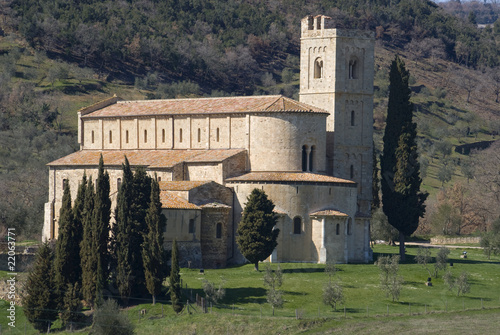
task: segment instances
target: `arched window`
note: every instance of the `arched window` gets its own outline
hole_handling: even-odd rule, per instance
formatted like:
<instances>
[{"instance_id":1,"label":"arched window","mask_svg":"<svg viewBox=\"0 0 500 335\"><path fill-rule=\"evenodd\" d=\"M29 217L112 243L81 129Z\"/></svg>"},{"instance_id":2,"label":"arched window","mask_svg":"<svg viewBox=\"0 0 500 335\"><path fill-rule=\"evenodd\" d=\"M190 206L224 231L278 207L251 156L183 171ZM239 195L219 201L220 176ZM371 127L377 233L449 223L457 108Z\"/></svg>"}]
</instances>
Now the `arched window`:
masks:
<instances>
[{"instance_id":1,"label":"arched window","mask_svg":"<svg viewBox=\"0 0 500 335\"><path fill-rule=\"evenodd\" d=\"M351 126L355 126L355 111L351 111Z\"/></svg>"},{"instance_id":2,"label":"arched window","mask_svg":"<svg viewBox=\"0 0 500 335\"><path fill-rule=\"evenodd\" d=\"M319 17L316 18L317 26L317 30L320 30L321 28L321 18Z\"/></svg>"},{"instance_id":3,"label":"arched window","mask_svg":"<svg viewBox=\"0 0 500 335\"><path fill-rule=\"evenodd\" d=\"M182 132L182 127L179 131L179 139L181 143L183 139Z\"/></svg>"},{"instance_id":4,"label":"arched window","mask_svg":"<svg viewBox=\"0 0 500 335\"><path fill-rule=\"evenodd\" d=\"M93 145L94 141L94 131L92 131L91 134L91 142Z\"/></svg>"},{"instance_id":5,"label":"arched window","mask_svg":"<svg viewBox=\"0 0 500 335\"><path fill-rule=\"evenodd\" d=\"M317 58L314 63L314 78L323 78L323 62L321 58Z\"/></svg>"},{"instance_id":6,"label":"arched window","mask_svg":"<svg viewBox=\"0 0 500 335\"><path fill-rule=\"evenodd\" d=\"M163 227L163 233L166 233L167 231L167 225L168 219L169 218L165 219L165 225Z\"/></svg>"},{"instance_id":7,"label":"arched window","mask_svg":"<svg viewBox=\"0 0 500 335\"><path fill-rule=\"evenodd\" d=\"M353 179L354 177L354 166L352 165L350 165L350 178Z\"/></svg>"},{"instance_id":8,"label":"arched window","mask_svg":"<svg viewBox=\"0 0 500 335\"><path fill-rule=\"evenodd\" d=\"M349 218L347 224L347 235L352 235L352 218Z\"/></svg>"},{"instance_id":9,"label":"arched window","mask_svg":"<svg viewBox=\"0 0 500 335\"><path fill-rule=\"evenodd\" d=\"M216 226L216 238L221 238L222 236L222 225L221 223L217 223Z\"/></svg>"},{"instance_id":10,"label":"arched window","mask_svg":"<svg viewBox=\"0 0 500 335\"><path fill-rule=\"evenodd\" d=\"M162 129L162 143L166 142L165 141L165 129Z\"/></svg>"},{"instance_id":11,"label":"arched window","mask_svg":"<svg viewBox=\"0 0 500 335\"><path fill-rule=\"evenodd\" d=\"M313 30L314 26L314 20L313 16L309 16L308 19L308 30Z\"/></svg>"},{"instance_id":12,"label":"arched window","mask_svg":"<svg viewBox=\"0 0 500 335\"><path fill-rule=\"evenodd\" d=\"M68 179L63 179L62 182L62 190L64 191L65 188L68 183Z\"/></svg>"},{"instance_id":13,"label":"arched window","mask_svg":"<svg viewBox=\"0 0 500 335\"><path fill-rule=\"evenodd\" d=\"M218 127L216 130L216 141L219 142L220 136L220 132Z\"/></svg>"},{"instance_id":14,"label":"arched window","mask_svg":"<svg viewBox=\"0 0 500 335\"><path fill-rule=\"evenodd\" d=\"M159 177L157 178L158 182L161 182L162 178L161 180L161 177Z\"/></svg>"},{"instance_id":15,"label":"arched window","mask_svg":"<svg viewBox=\"0 0 500 335\"><path fill-rule=\"evenodd\" d=\"M304 145L302 148L302 171L307 171L307 146Z\"/></svg>"},{"instance_id":16,"label":"arched window","mask_svg":"<svg viewBox=\"0 0 500 335\"><path fill-rule=\"evenodd\" d=\"M358 62L355 60L351 60L349 63L349 79L358 79L359 74L358 73L359 69L358 68Z\"/></svg>"},{"instance_id":17,"label":"arched window","mask_svg":"<svg viewBox=\"0 0 500 335\"><path fill-rule=\"evenodd\" d=\"M198 142L202 141L201 140L201 130L202 129L198 128L198 135L197 133L198 137Z\"/></svg>"},{"instance_id":18,"label":"arched window","mask_svg":"<svg viewBox=\"0 0 500 335\"><path fill-rule=\"evenodd\" d=\"M127 130L126 129L125 138L126 143L129 143L129 131Z\"/></svg>"},{"instance_id":19,"label":"arched window","mask_svg":"<svg viewBox=\"0 0 500 335\"><path fill-rule=\"evenodd\" d=\"M194 219L190 219L189 222L189 232L190 234L194 234L195 232L195 221Z\"/></svg>"},{"instance_id":20,"label":"arched window","mask_svg":"<svg viewBox=\"0 0 500 335\"><path fill-rule=\"evenodd\" d=\"M295 234L299 234L301 233L301 229L302 221L300 217L295 217L293 220L293 233Z\"/></svg>"},{"instance_id":21,"label":"arched window","mask_svg":"<svg viewBox=\"0 0 500 335\"><path fill-rule=\"evenodd\" d=\"M336 235L339 235L340 233L340 224L336 224Z\"/></svg>"},{"instance_id":22,"label":"arched window","mask_svg":"<svg viewBox=\"0 0 500 335\"><path fill-rule=\"evenodd\" d=\"M117 178L117 189L119 192L122 183L122 179L121 178Z\"/></svg>"},{"instance_id":23,"label":"arched window","mask_svg":"<svg viewBox=\"0 0 500 335\"><path fill-rule=\"evenodd\" d=\"M109 134L109 143L112 143L112 132L110 129Z\"/></svg>"},{"instance_id":24,"label":"arched window","mask_svg":"<svg viewBox=\"0 0 500 335\"><path fill-rule=\"evenodd\" d=\"M314 159L315 153L315 146L313 146L312 145L311 150L309 154L309 171L311 171L312 172L314 167L313 166Z\"/></svg>"},{"instance_id":25,"label":"arched window","mask_svg":"<svg viewBox=\"0 0 500 335\"><path fill-rule=\"evenodd\" d=\"M147 130L144 130L144 143L147 143Z\"/></svg>"}]
</instances>

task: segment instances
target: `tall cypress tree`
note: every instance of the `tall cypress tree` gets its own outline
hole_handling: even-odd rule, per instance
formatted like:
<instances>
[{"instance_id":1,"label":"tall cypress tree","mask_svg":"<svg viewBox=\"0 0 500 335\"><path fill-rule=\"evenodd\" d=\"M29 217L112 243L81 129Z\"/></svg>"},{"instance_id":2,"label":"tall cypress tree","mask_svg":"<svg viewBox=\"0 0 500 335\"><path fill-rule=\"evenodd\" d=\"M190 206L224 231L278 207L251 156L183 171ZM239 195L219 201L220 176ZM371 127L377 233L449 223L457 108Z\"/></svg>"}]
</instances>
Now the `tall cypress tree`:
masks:
<instances>
[{"instance_id":1,"label":"tall cypress tree","mask_svg":"<svg viewBox=\"0 0 500 335\"><path fill-rule=\"evenodd\" d=\"M178 313L182 310L182 303L180 302L182 291L181 293L180 278L180 271L179 264L177 242L175 238L172 245L171 264L171 269L169 281L169 285L170 285L169 289L170 297L172 302L172 306L175 312Z\"/></svg>"},{"instance_id":2,"label":"tall cypress tree","mask_svg":"<svg viewBox=\"0 0 500 335\"><path fill-rule=\"evenodd\" d=\"M374 143L373 145L373 154L372 156L373 160L372 165L373 163L372 180L372 203L371 208L373 213L376 209L380 208L380 198L379 194L380 188L380 184L378 162Z\"/></svg>"},{"instance_id":3,"label":"tall cypress tree","mask_svg":"<svg viewBox=\"0 0 500 335\"><path fill-rule=\"evenodd\" d=\"M22 302L25 316L35 329L41 332L46 331L52 322L56 320L58 315L57 306L57 300L54 289L53 253L48 243L44 243L38 250L34 265L28 276L25 286L25 293L22 298Z\"/></svg>"},{"instance_id":4,"label":"tall cypress tree","mask_svg":"<svg viewBox=\"0 0 500 335\"><path fill-rule=\"evenodd\" d=\"M132 294L132 277L131 254L131 247L132 219L130 213L131 206L133 199L133 175L127 157L122 165L123 179L117 197L117 205L115 211L115 224L113 227L113 241L114 253L116 260L116 282L122 299L126 300Z\"/></svg>"},{"instance_id":5,"label":"tall cypress tree","mask_svg":"<svg viewBox=\"0 0 500 335\"><path fill-rule=\"evenodd\" d=\"M109 234L110 230L109 225L111 210L111 201L109 196L110 192L110 185L108 173L104 171L104 164L102 154L101 154L99 162L98 175L96 182L96 189L94 209L93 231L93 240L94 246L97 250L96 254L98 267L97 271L99 287L104 287L109 275L108 264L109 264L108 255L108 250Z\"/></svg>"},{"instance_id":6,"label":"tall cypress tree","mask_svg":"<svg viewBox=\"0 0 500 335\"><path fill-rule=\"evenodd\" d=\"M144 236L146 233L146 224L145 220L150 201L151 193L151 179L146 173L145 168L139 167L135 171L132 183L132 193L133 197L131 202L129 214L132 221L130 237L130 262L133 273L133 283L132 290L138 294L142 294L147 292L145 282L144 267L142 253L142 247Z\"/></svg>"},{"instance_id":7,"label":"tall cypress tree","mask_svg":"<svg viewBox=\"0 0 500 335\"><path fill-rule=\"evenodd\" d=\"M159 184L156 179L152 179L150 204L145 217L146 227L147 232L144 236L144 240L142 246L142 255L147 289L152 296L154 306L156 300L156 296L160 293L163 280L166 272L164 268L167 264L163 264L163 230L166 223L166 219L162 212L162 208L160 200L160 191Z\"/></svg>"},{"instance_id":8,"label":"tall cypress tree","mask_svg":"<svg viewBox=\"0 0 500 335\"><path fill-rule=\"evenodd\" d=\"M75 264L74 273L75 282L74 283L78 282L81 289L82 274L80 250L83 237L83 214L85 202L85 196L87 188L87 179L85 171L83 176L78 189L77 195L73 204L73 217L74 223L73 227L74 245L75 250L73 255Z\"/></svg>"},{"instance_id":9,"label":"tall cypress tree","mask_svg":"<svg viewBox=\"0 0 500 335\"><path fill-rule=\"evenodd\" d=\"M91 178L89 178L85 194L84 206L82 214L83 232L83 238L80 251L82 274L82 293L83 297L93 308L99 296L101 287L99 287L98 259L97 255L98 251L94 242L94 226L93 228L95 196L94 186Z\"/></svg>"},{"instance_id":10,"label":"tall cypress tree","mask_svg":"<svg viewBox=\"0 0 500 335\"><path fill-rule=\"evenodd\" d=\"M274 229L277 220L273 212L274 206L273 202L269 200L265 192L258 189L254 189L247 199L247 203L243 212L243 216L238 228L237 243L241 252L249 261L255 265L255 269L258 270L258 262L266 259L277 246L277 238L279 233L279 229Z\"/></svg>"},{"instance_id":11,"label":"tall cypress tree","mask_svg":"<svg viewBox=\"0 0 500 335\"><path fill-rule=\"evenodd\" d=\"M387 217L390 224L399 231L400 251L401 261L405 260L404 246L405 236L411 235L418 228L418 220L425 212L425 200L428 194L419 192L421 181L415 141L416 135L416 124L412 122L413 114L413 105L410 101L411 91L408 84L409 74L403 62L397 55L391 65L390 74L390 90L386 126L384 136L384 149L381 158L381 181L383 210Z\"/></svg>"},{"instance_id":12,"label":"tall cypress tree","mask_svg":"<svg viewBox=\"0 0 500 335\"><path fill-rule=\"evenodd\" d=\"M58 237L57 238L54 264L55 274L55 287L58 297L58 304L61 309L66 289L68 284L74 284L78 279L76 276L78 272L76 268L80 267L79 258L74 256L79 254L79 245L74 243L74 218L71 203L70 185L66 182L62 199L62 205L60 209Z\"/></svg>"}]
</instances>

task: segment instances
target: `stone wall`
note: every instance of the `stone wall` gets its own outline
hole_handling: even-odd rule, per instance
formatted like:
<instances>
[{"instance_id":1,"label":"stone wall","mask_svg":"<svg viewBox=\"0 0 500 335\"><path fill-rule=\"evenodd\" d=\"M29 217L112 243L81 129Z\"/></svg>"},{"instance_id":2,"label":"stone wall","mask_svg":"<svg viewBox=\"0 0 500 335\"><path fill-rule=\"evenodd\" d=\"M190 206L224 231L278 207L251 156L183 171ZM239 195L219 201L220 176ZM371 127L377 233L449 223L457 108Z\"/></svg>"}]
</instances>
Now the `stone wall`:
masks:
<instances>
[{"instance_id":1,"label":"stone wall","mask_svg":"<svg viewBox=\"0 0 500 335\"><path fill-rule=\"evenodd\" d=\"M202 220L201 245L203 264L203 268L225 268L227 264L228 255L227 251L231 236L229 229L231 208L226 206L224 207L204 207L202 211Z\"/></svg>"},{"instance_id":2,"label":"stone wall","mask_svg":"<svg viewBox=\"0 0 500 335\"><path fill-rule=\"evenodd\" d=\"M430 243L433 244L441 245L466 244L480 244L481 242L481 237L459 237L455 238L437 237L433 237L435 238L431 238Z\"/></svg>"}]
</instances>

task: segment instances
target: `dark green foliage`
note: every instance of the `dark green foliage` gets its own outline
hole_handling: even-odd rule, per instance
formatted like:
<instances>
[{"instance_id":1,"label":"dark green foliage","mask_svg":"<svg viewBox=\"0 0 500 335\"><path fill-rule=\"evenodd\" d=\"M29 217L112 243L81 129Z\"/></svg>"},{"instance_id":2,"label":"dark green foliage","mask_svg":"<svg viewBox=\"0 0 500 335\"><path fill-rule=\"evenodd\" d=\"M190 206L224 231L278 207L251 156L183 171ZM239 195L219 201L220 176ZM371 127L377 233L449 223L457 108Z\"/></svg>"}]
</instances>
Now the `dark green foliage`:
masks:
<instances>
[{"instance_id":1,"label":"dark green foliage","mask_svg":"<svg viewBox=\"0 0 500 335\"><path fill-rule=\"evenodd\" d=\"M73 204L73 217L74 227L73 225L74 233L74 242L75 244L74 249L78 248L78 252L74 252L75 262L79 265L73 270L75 271L74 276L75 280L73 283L79 282L81 287L82 278L81 257L80 252L82 244L83 236L83 216L85 205L85 197L87 190L87 186L88 182L87 179L85 171L82 179L79 185L77 195Z\"/></svg>"},{"instance_id":2,"label":"dark green foliage","mask_svg":"<svg viewBox=\"0 0 500 335\"><path fill-rule=\"evenodd\" d=\"M96 182L96 189L93 219L93 237L93 245L96 250L97 264L97 281L99 287L104 288L109 275L108 264L109 264L108 247L110 229L109 224L111 212L110 187L109 176L107 172L104 172L104 164L102 154L101 154L99 162L98 175Z\"/></svg>"},{"instance_id":3,"label":"dark green foliage","mask_svg":"<svg viewBox=\"0 0 500 335\"><path fill-rule=\"evenodd\" d=\"M371 206L372 212L377 209L380 208L380 194L379 196L380 188L380 184L379 171L377 157L374 143L373 145L373 158L372 166L373 164L372 181L372 202Z\"/></svg>"},{"instance_id":4,"label":"dark green foliage","mask_svg":"<svg viewBox=\"0 0 500 335\"><path fill-rule=\"evenodd\" d=\"M114 252L115 262L115 273L117 286L122 299L126 299L131 295L132 289L132 277L131 256L130 236L132 232L132 226L133 222L131 217L130 210L133 199L133 194L132 190L133 184L133 175L127 158L125 156L125 161L122 166L123 170L123 178L121 186L118 192L117 201L117 205L115 211L115 224L113 227L113 240L112 244Z\"/></svg>"},{"instance_id":5,"label":"dark green foliage","mask_svg":"<svg viewBox=\"0 0 500 335\"><path fill-rule=\"evenodd\" d=\"M71 330L74 328L74 323L81 322L84 316L81 312L82 308L80 293L80 287L78 283L74 284L76 285L70 284L67 285L65 295L63 301L63 309L61 315L61 319L64 325Z\"/></svg>"},{"instance_id":6,"label":"dark green foliage","mask_svg":"<svg viewBox=\"0 0 500 335\"><path fill-rule=\"evenodd\" d=\"M44 243L39 249L36 258L32 271L29 274L25 286L25 292L22 301L24 312L28 320L36 330L43 332L47 330L51 323L57 319L58 314L56 297L54 285L53 253L48 243Z\"/></svg>"},{"instance_id":7,"label":"dark green foliage","mask_svg":"<svg viewBox=\"0 0 500 335\"><path fill-rule=\"evenodd\" d=\"M114 335L118 334L123 335L130 335L134 334L134 327L125 313L121 312L117 303L115 300L110 299L105 301L94 313L93 318L93 325L90 334L99 335Z\"/></svg>"},{"instance_id":8,"label":"dark green foliage","mask_svg":"<svg viewBox=\"0 0 500 335\"><path fill-rule=\"evenodd\" d=\"M381 158L381 181L383 209L389 223L399 231L400 249L401 260L405 261L404 248L404 237L410 235L418 228L419 219L425 212L425 200L428 194L420 192L421 181L416 141L416 124L412 122L413 112L413 105L410 101L411 91L408 85L409 73L406 69L403 61L397 56L391 65L390 74L390 89L388 105L387 120L384 136L384 149Z\"/></svg>"},{"instance_id":9,"label":"dark green foliage","mask_svg":"<svg viewBox=\"0 0 500 335\"><path fill-rule=\"evenodd\" d=\"M74 220L73 211L71 205L71 196L69 183L66 183L64 189L59 219L59 227L57 239L54 264L55 278L55 287L58 297L58 303L59 307L62 307L63 299L65 295L65 291L68 284L72 284L77 282L79 278L75 276L80 272L78 268L80 267L79 262L80 258L74 256L79 254L79 246L74 239Z\"/></svg>"},{"instance_id":10,"label":"dark green foliage","mask_svg":"<svg viewBox=\"0 0 500 335\"><path fill-rule=\"evenodd\" d=\"M181 289L180 276L180 269L179 264L177 242L175 238L172 245L171 264L171 268L169 282L169 291L173 309L177 314L181 311L183 307L181 301L182 293Z\"/></svg>"},{"instance_id":11,"label":"dark green foliage","mask_svg":"<svg viewBox=\"0 0 500 335\"><path fill-rule=\"evenodd\" d=\"M88 182L85 194L84 207L82 215L83 231L83 238L80 251L82 274L82 296L93 308L100 297L102 286L101 275L99 272L99 259L94 237L94 217L95 195L94 187L91 177Z\"/></svg>"},{"instance_id":12,"label":"dark green foliage","mask_svg":"<svg viewBox=\"0 0 500 335\"><path fill-rule=\"evenodd\" d=\"M258 262L266 259L277 246L277 239L279 232L275 227L277 220L273 212L274 208L274 204L262 190L254 189L247 199L241 222L239 224L236 241L240 250L245 258L255 265L256 270L258 270Z\"/></svg>"},{"instance_id":13,"label":"dark green foliage","mask_svg":"<svg viewBox=\"0 0 500 335\"><path fill-rule=\"evenodd\" d=\"M489 260L492 253L495 255L500 254L500 216L492 223L488 232L482 234L481 243L481 247L483 247L484 252L488 257Z\"/></svg>"},{"instance_id":14,"label":"dark green foliage","mask_svg":"<svg viewBox=\"0 0 500 335\"><path fill-rule=\"evenodd\" d=\"M160 189L157 181L153 178L152 182L150 204L145 218L146 226L146 232L142 246L142 255L146 282L146 286L153 299L153 305L155 304L156 296L161 292L162 282L166 275L166 264L163 263L163 230L166 223L166 219L162 212L162 205L160 201Z\"/></svg>"}]
</instances>

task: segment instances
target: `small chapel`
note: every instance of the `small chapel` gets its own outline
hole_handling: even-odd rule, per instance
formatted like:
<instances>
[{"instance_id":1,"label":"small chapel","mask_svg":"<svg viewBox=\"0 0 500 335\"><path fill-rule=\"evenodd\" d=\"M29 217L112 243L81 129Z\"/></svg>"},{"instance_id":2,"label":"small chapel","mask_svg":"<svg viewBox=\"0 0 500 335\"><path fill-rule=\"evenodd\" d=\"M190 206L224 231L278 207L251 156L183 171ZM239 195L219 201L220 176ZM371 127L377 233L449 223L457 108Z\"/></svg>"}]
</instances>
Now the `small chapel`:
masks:
<instances>
[{"instance_id":1,"label":"small chapel","mask_svg":"<svg viewBox=\"0 0 500 335\"><path fill-rule=\"evenodd\" d=\"M100 155L110 178L110 195L114 208L122 176L122 164L126 155L132 168L143 166L152 177L156 174L161 190L162 211L167 220L164 236L165 248L170 249L173 239L177 239L182 267L219 268L246 262L236 246L236 233L248 195L256 188L263 190L274 203L279 233L277 246L269 258L270 262L346 263L371 261L370 232L372 185L374 39L373 32L334 28L329 16L306 16L301 22L300 77L299 102L282 95L130 101L125 101L115 96L78 111L78 139L80 150L48 164L49 172L49 198L45 206L43 240L57 239L59 214L64 186L69 183L73 200L84 173L96 179Z\"/></svg>"}]
</instances>

